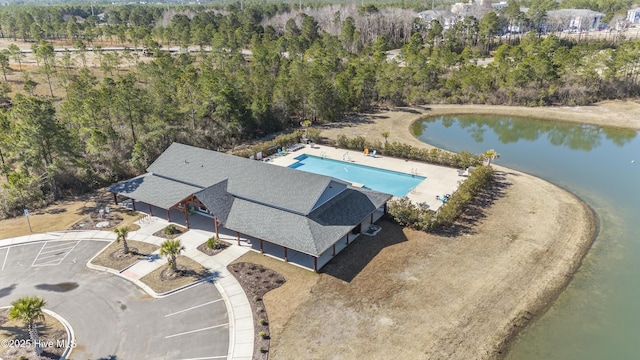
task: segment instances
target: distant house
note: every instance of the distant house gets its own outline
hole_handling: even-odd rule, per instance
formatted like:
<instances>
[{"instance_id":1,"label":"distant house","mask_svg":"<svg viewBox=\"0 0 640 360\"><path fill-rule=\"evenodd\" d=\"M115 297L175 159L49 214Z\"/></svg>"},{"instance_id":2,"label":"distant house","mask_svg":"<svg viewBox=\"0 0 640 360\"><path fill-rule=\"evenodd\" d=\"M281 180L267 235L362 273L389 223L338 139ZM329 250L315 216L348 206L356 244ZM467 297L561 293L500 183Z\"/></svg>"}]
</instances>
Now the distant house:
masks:
<instances>
[{"instance_id":1,"label":"distant house","mask_svg":"<svg viewBox=\"0 0 640 360\"><path fill-rule=\"evenodd\" d=\"M633 24L640 23L640 7L632 9L631 9L627 11L627 16L626 20L631 24Z\"/></svg>"},{"instance_id":2,"label":"distant house","mask_svg":"<svg viewBox=\"0 0 640 360\"><path fill-rule=\"evenodd\" d=\"M451 11L445 10L428 10L418 13L418 16L423 22L428 27L432 20L438 20L443 28L445 30L452 26L456 22L457 18L456 14L452 13Z\"/></svg>"},{"instance_id":3,"label":"distant house","mask_svg":"<svg viewBox=\"0 0 640 360\"><path fill-rule=\"evenodd\" d=\"M606 14L586 9L561 9L559 10L552 10L547 12L547 21L551 31L578 31L599 29L600 23L605 15Z\"/></svg>"},{"instance_id":4,"label":"distant house","mask_svg":"<svg viewBox=\"0 0 640 360\"><path fill-rule=\"evenodd\" d=\"M217 234L220 226L237 233L239 241L241 235L256 240L251 242L260 246L258 251L262 252L266 243L280 247L282 258L286 261L294 254L304 254L312 260L312 267L315 272L324 265L361 232L386 212L386 204L392 195L353 186L349 183L337 179L177 143L173 143L147 170L145 174L109 187L117 204L119 196L131 199L133 208L140 202L147 204L151 213L153 206L165 210L170 222L170 210L178 210L184 218L186 225L190 226L189 216L196 213L213 218Z\"/></svg>"}]
</instances>

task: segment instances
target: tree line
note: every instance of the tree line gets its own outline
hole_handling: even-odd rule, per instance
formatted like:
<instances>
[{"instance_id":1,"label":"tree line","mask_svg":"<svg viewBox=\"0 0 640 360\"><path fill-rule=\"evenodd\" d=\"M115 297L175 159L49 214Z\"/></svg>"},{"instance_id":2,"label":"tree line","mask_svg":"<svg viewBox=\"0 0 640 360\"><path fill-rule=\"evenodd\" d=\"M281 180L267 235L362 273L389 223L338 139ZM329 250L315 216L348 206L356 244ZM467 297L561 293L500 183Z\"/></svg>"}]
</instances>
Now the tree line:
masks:
<instances>
[{"instance_id":1,"label":"tree line","mask_svg":"<svg viewBox=\"0 0 640 360\"><path fill-rule=\"evenodd\" d=\"M27 36L37 63L37 71L23 69L24 54L15 44L0 52L0 66L5 79L0 84L0 96L13 104L0 111L0 156L3 186L0 192L0 215L17 214L23 207L46 203L68 192L85 191L141 173L173 140L211 149L227 149L280 131L298 127L303 120L312 123L333 121L353 112L370 111L375 107L443 103L476 103L537 106L554 104L583 105L606 99L635 97L639 92L640 41L604 42L576 42L531 32L506 44L497 37L508 15L490 12L479 19L470 16L448 28L436 20L421 25L409 19L403 9L345 6L326 11L292 12L288 6L272 3L225 10L197 7L166 10L151 6L124 6L106 16L106 25L90 30L93 20L75 24L72 17L49 30L47 16L50 7L18 9L32 17L37 31L25 33L27 22L5 25L13 8L0 9L0 32L9 38ZM72 38L74 50L55 54L56 36ZM123 52L103 52L100 45L112 42L130 47ZM173 54L165 50L169 45L197 51ZM99 67L90 67L87 57L91 54L98 59ZM146 46L153 58L146 58L137 46ZM396 57L390 56L389 49L399 49ZM397 15L396 23L387 19L389 14ZM332 12L331 21L322 16Z\"/></svg>"}]
</instances>

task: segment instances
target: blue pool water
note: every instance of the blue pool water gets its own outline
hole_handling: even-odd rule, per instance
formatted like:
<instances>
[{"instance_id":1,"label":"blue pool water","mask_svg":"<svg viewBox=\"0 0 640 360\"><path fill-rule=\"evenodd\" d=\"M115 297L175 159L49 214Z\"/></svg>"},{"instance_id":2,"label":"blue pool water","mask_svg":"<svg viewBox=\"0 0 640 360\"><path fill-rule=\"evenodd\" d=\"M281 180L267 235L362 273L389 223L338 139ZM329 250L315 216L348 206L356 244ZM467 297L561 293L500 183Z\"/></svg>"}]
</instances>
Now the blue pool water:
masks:
<instances>
[{"instance_id":1,"label":"blue pool water","mask_svg":"<svg viewBox=\"0 0 640 360\"><path fill-rule=\"evenodd\" d=\"M381 169L308 155L301 155L295 158L298 162L291 165L288 167L304 171L333 177L341 180L363 184L366 188L393 195L398 197L402 197L427 178L419 176Z\"/></svg>"}]
</instances>

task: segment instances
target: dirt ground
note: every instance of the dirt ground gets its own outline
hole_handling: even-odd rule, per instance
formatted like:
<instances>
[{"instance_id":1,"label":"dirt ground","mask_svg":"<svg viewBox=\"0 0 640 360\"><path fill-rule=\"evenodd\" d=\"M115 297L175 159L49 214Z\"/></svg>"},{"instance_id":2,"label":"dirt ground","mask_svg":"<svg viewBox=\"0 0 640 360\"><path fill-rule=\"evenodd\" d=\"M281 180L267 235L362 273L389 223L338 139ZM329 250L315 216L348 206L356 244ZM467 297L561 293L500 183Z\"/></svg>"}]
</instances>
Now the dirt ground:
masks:
<instances>
[{"instance_id":1,"label":"dirt ground","mask_svg":"<svg viewBox=\"0 0 640 360\"><path fill-rule=\"evenodd\" d=\"M122 250L122 244L114 241L97 256L91 261L92 264L110 268L115 270L120 271L130 266L139 261L145 259L150 254L159 249L160 247L154 244L132 240L128 240L127 244L130 250L130 254L125 256Z\"/></svg>"},{"instance_id":2,"label":"dirt ground","mask_svg":"<svg viewBox=\"0 0 640 360\"><path fill-rule=\"evenodd\" d=\"M37 357L32 347L28 346L25 341L29 339L29 334L22 322L7 319L9 309L0 309L0 341L2 341L2 346L0 346L0 359L10 360L31 359L36 359ZM57 342L67 341L67 337L66 330L60 322L46 313L44 322L38 323L38 330L41 342L45 344L53 343L52 347L43 348L43 355L38 359L58 359L65 349L61 347L56 347ZM14 341L18 343L5 344L3 340Z\"/></svg>"},{"instance_id":3,"label":"dirt ground","mask_svg":"<svg viewBox=\"0 0 640 360\"><path fill-rule=\"evenodd\" d=\"M0 239L22 236L31 234L72 229L79 229L88 230L92 229L103 230L111 230L116 226L129 226L130 231L138 230L139 226L132 223L140 219L142 215L124 208L114 206L112 195L104 191L100 190L89 194L61 200L45 208L30 211L29 221L31 226L31 232L26 217L21 216L0 221ZM100 209L108 205L110 209L110 214L120 216L123 220L117 224L112 224L107 228L97 228L94 220ZM86 226L79 227L80 222Z\"/></svg>"},{"instance_id":4,"label":"dirt ground","mask_svg":"<svg viewBox=\"0 0 640 360\"><path fill-rule=\"evenodd\" d=\"M263 302L263 296L268 292L281 286L285 283L285 279L278 273L262 265L246 262L235 262L227 267L230 272L238 281L244 290L253 312L253 316L254 330L255 334L253 359L267 359L270 345L270 339L269 318Z\"/></svg>"},{"instance_id":5,"label":"dirt ground","mask_svg":"<svg viewBox=\"0 0 640 360\"><path fill-rule=\"evenodd\" d=\"M147 285L157 293L160 294L180 288L206 278L212 274L197 262L186 256L178 256L176 260L178 272L173 274L168 264L164 265L145 276L139 280Z\"/></svg>"}]
</instances>

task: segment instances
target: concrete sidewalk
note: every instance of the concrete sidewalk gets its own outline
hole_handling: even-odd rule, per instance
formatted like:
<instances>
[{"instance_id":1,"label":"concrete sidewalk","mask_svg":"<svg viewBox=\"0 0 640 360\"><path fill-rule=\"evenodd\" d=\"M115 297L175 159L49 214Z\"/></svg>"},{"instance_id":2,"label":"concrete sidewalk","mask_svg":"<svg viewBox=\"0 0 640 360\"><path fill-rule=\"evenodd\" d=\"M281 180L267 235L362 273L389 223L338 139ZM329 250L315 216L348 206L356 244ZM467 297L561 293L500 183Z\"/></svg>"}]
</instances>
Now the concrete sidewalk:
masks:
<instances>
[{"instance_id":1,"label":"concrete sidewalk","mask_svg":"<svg viewBox=\"0 0 640 360\"><path fill-rule=\"evenodd\" d=\"M222 252L214 256L209 256L197 250L197 246L207 241L210 235L206 233L190 230L178 237L185 248L183 255L187 256L199 263L213 274L213 281L225 302L229 319L229 347L227 359L242 360L249 360L253 359L254 331L252 310L248 299L242 288L235 278L225 267L250 249L232 245ZM112 231L83 230L79 231L66 231L45 233L0 240L0 248L36 242L53 241L87 240L111 242L116 239L116 234ZM121 272L87 263L88 267L97 270L105 271L121 277L135 284L155 298L166 297L183 289L163 294L158 294L138 280L168 262L156 251L151 255L158 255L138 262ZM141 229L129 233L128 240L134 240L160 245L165 239L152 234L170 224L164 220L152 217L137 223Z\"/></svg>"}]
</instances>

